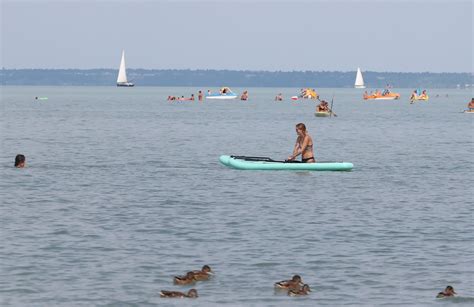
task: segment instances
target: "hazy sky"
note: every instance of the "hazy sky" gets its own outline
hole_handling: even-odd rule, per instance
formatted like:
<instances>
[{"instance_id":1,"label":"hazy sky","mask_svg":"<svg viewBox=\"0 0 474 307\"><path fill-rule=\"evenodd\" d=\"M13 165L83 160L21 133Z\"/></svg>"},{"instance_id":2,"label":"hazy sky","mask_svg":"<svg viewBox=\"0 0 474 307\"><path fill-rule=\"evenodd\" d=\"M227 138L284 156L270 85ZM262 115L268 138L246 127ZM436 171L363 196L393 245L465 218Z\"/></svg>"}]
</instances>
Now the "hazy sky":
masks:
<instances>
[{"instance_id":1,"label":"hazy sky","mask_svg":"<svg viewBox=\"0 0 474 307\"><path fill-rule=\"evenodd\" d=\"M440 72L473 72L473 0L282 0L278 1L262 0L199 1L187 0L168 1L70 0L57 1L37 0L1 0L1 67L10 68L118 68L122 48L126 51L127 67L154 69L226 69L249 70L331 70L354 71L359 65L363 70L417 72L421 71Z\"/></svg>"}]
</instances>

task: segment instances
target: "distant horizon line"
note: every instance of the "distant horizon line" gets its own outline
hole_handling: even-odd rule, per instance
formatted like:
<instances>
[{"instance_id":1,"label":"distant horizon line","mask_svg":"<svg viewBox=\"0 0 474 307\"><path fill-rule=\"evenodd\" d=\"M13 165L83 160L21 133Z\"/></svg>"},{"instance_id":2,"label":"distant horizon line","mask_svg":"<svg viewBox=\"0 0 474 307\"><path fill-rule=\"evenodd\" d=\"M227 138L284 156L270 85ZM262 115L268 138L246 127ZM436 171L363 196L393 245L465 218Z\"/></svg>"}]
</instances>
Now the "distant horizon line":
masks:
<instances>
[{"instance_id":1,"label":"distant horizon line","mask_svg":"<svg viewBox=\"0 0 474 307\"><path fill-rule=\"evenodd\" d=\"M173 71L223 71L246 72L258 72L281 73L308 72L315 73L313 72L346 73L352 73L358 70L350 70L346 71L342 70L263 70L241 69L226 69L204 68L199 68L195 69L189 68L133 68L127 67L127 70L150 70ZM365 70L361 69L362 72L379 73L400 73L415 74L419 73L430 74L470 74L474 76L474 72L452 72L446 71L442 72L420 71L412 71L408 72L398 71L383 71ZM113 70L118 71L118 68L10 68L2 67L1 71L2 70L84 70L82 71L91 70Z\"/></svg>"}]
</instances>

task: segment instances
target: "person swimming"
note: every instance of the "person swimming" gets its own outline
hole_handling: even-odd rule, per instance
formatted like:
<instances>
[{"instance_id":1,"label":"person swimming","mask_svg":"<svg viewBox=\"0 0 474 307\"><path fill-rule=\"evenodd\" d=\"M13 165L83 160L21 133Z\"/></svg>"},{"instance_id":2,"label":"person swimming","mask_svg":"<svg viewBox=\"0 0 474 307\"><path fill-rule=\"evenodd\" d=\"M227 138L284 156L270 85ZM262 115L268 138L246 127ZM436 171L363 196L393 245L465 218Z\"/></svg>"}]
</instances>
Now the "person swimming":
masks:
<instances>
[{"instance_id":1,"label":"person swimming","mask_svg":"<svg viewBox=\"0 0 474 307\"><path fill-rule=\"evenodd\" d=\"M306 163L316 163L314 156L313 147L313 142L311 136L307 133L306 126L302 123L296 124L296 132L298 136L294 147L292 155L289 156L287 160L292 162L297 156L301 155L302 159L301 162Z\"/></svg>"},{"instance_id":2,"label":"person swimming","mask_svg":"<svg viewBox=\"0 0 474 307\"><path fill-rule=\"evenodd\" d=\"M454 290L452 286L447 286L443 292L439 292L436 297L437 298L453 297L457 294Z\"/></svg>"},{"instance_id":3,"label":"person swimming","mask_svg":"<svg viewBox=\"0 0 474 307\"><path fill-rule=\"evenodd\" d=\"M26 159L24 155L22 154L18 154L17 156L16 154L15 160L14 167L19 168L24 168L26 165Z\"/></svg>"}]
</instances>

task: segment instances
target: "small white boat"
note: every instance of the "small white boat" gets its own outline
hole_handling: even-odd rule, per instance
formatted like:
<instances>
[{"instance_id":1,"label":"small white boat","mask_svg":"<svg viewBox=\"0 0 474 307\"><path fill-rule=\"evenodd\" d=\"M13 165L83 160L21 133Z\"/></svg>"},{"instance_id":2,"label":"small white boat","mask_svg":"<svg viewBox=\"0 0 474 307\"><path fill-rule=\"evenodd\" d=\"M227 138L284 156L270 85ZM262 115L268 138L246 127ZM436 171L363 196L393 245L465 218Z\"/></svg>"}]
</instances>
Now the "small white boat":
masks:
<instances>
[{"instance_id":1,"label":"small white boat","mask_svg":"<svg viewBox=\"0 0 474 307\"><path fill-rule=\"evenodd\" d=\"M362 75L360 68L358 68L357 71L356 78L354 86L354 88L362 89L366 88Z\"/></svg>"},{"instance_id":2,"label":"small white boat","mask_svg":"<svg viewBox=\"0 0 474 307\"><path fill-rule=\"evenodd\" d=\"M379 97L372 99L375 100L396 100L400 98L395 96L391 96L389 97Z\"/></svg>"},{"instance_id":3,"label":"small white boat","mask_svg":"<svg viewBox=\"0 0 474 307\"><path fill-rule=\"evenodd\" d=\"M126 74L125 59L125 54L123 50L122 53L122 54L120 66L117 81L117 86L120 87L133 87L134 85L133 83L129 82L128 82Z\"/></svg>"},{"instance_id":4,"label":"small white boat","mask_svg":"<svg viewBox=\"0 0 474 307\"><path fill-rule=\"evenodd\" d=\"M238 95L230 90L230 88L226 87L222 87L224 88L221 88L220 92L215 94L209 94L209 93L206 95L206 99L217 99L221 100L230 99L235 99L239 96Z\"/></svg>"}]
</instances>

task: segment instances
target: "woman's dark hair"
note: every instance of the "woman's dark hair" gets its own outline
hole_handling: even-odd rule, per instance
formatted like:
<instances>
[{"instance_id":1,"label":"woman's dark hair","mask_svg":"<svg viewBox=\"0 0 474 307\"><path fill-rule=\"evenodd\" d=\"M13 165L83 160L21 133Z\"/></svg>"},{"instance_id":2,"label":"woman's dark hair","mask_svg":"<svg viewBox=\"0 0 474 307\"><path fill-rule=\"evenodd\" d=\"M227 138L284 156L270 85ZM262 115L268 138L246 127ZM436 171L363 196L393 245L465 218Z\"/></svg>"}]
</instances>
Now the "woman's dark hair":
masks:
<instances>
[{"instance_id":1,"label":"woman's dark hair","mask_svg":"<svg viewBox=\"0 0 474 307\"><path fill-rule=\"evenodd\" d=\"M21 154L17 154L19 155L16 155L15 160L15 167L17 167L21 164L25 162L25 156Z\"/></svg>"}]
</instances>

